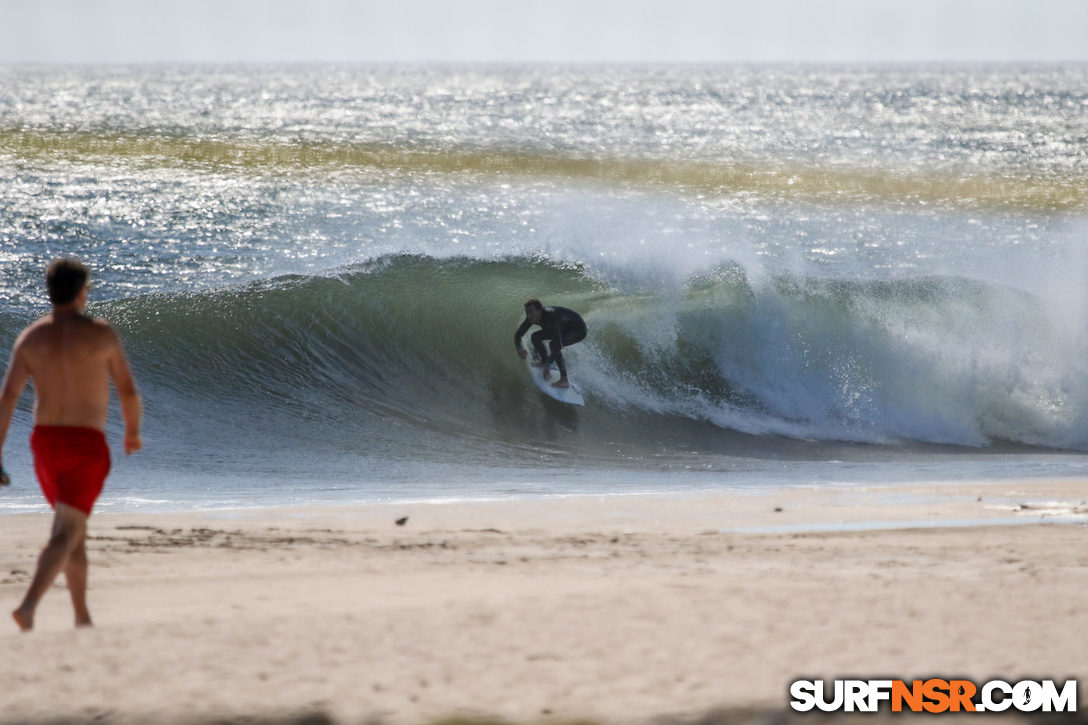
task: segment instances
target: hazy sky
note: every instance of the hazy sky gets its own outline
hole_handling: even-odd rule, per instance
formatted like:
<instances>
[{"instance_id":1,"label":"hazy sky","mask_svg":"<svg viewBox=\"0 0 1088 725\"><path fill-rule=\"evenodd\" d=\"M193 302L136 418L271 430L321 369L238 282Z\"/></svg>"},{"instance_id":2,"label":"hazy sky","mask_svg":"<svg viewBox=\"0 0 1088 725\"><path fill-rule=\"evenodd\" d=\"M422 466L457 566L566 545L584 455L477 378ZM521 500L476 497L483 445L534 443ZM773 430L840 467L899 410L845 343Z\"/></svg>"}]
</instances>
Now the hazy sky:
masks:
<instances>
[{"instance_id":1,"label":"hazy sky","mask_svg":"<svg viewBox=\"0 0 1088 725\"><path fill-rule=\"evenodd\" d=\"M547 61L570 62L633 61L669 62L866 61L1088 61L1088 0L617 0L98 0L0 0L0 63L37 62L230 62Z\"/></svg>"}]
</instances>

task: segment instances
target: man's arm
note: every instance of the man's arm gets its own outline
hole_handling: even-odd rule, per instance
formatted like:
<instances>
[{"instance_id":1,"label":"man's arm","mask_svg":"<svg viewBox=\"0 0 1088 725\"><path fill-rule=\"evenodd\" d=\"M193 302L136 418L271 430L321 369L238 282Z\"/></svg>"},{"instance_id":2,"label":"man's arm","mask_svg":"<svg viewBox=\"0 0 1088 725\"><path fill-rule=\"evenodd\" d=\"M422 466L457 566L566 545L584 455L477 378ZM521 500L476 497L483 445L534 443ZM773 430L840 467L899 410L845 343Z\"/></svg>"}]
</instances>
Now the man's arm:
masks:
<instances>
[{"instance_id":1,"label":"man's arm","mask_svg":"<svg viewBox=\"0 0 1088 725\"><path fill-rule=\"evenodd\" d=\"M0 472L3 472L2 459L2 449L5 442L16 406L30 376L30 372L21 349L22 335L15 345L0 391ZM7 483L5 474L3 483Z\"/></svg>"},{"instance_id":2,"label":"man's arm","mask_svg":"<svg viewBox=\"0 0 1088 725\"><path fill-rule=\"evenodd\" d=\"M514 335L515 347L521 354L522 350L521 340L532 324L527 318L518 328Z\"/></svg>"},{"instance_id":3,"label":"man's arm","mask_svg":"<svg viewBox=\"0 0 1088 725\"><path fill-rule=\"evenodd\" d=\"M140 429L142 417L142 404L136 386L126 359L119 338L114 331L110 328L114 339L113 350L110 356L109 371L118 394L125 426L124 448L127 455L142 449L142 440L140 436Z\"/></svg>"}]
</instances>

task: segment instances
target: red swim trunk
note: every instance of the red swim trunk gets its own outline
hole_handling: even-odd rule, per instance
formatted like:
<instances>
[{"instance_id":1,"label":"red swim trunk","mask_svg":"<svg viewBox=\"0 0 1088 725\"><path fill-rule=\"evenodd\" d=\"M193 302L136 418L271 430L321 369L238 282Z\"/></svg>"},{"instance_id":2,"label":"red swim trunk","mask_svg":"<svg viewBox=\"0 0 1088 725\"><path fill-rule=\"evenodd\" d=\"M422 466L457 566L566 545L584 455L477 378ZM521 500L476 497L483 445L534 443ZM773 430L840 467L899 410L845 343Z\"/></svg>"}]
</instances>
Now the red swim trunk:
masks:
<instances>
[{"instance_id":1,"label":"red swim trunk","mask_svg":"<svg viewBox=\"0 0 1088 725\"><path fill-rule=\"evenodd\" d=\"M102 490L111 465L109 448L103 432L94 428L59 426L35 426L30 437L30 444L34 457L35 470L44 496L53 508L58 502L74 507L89 515L95 502Z\"/></svg>"}]
</instances>

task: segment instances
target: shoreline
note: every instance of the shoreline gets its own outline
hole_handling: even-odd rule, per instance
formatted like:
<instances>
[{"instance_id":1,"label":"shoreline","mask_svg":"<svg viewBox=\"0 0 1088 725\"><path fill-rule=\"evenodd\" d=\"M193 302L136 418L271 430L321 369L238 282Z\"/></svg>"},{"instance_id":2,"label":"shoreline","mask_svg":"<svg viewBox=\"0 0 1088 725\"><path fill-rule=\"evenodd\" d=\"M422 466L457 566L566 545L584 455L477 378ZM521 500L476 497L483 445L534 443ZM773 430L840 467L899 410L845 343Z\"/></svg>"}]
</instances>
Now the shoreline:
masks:
<instances>
[{"instance_id":1,"label":"shoreline","mask_svg":"<svg viewBox=\"0 0 1088 725\"><path fill-rule=\"evenodd\" d=\"M1080 604L1088 579L1083 547L1086 481L1068 480L828 488L664 497L637 495L464 503L425 503L163 514L131 512L93 515L89 531L91 630L74 630L62 582L45 596L32 634L0 629L6 656L0 663L0 722L71 721L196 723L250 718L281 722L308 712L322 722L418 725L461 716L463 722L568 723L577 720L614 725L686 720L717 712L729 723L750 712L753 722L788 709L787 685L797 678L961 676L976 681L1088 676L1088 655L1074 633L1088 629L1088 613ZM39 513L0 517L0 599L12 609L22 596L50 519ZM828 530L789 530L796 525L839 527Z\"/></svg>"},{"instance_id":2,"label":"shoreline","mask_svg":"<svg viewBox=\"0 0 1088 725\"><path fill-rule=\"evenodd\" d=\"M671 490L640 490L607 492L533 493L471 497L449 497L269 503L218 506L206 508L186 507L184 503L113 509L108 504L110 493L108 486L93 513L92 521L116 517L148 516L153 517L191 516L215 518L346 515L366 521L376 518L371 513L384 510L451 512L461 507L513 512L522 507L538 507L543 510L582 509L591 517L604 513L606 520L620 518L628 508L624 501L653 501L672 511L675 524L698 510L689 504L726 501L728 507L715 510L723 515L723 528L740 533L796 532L833 530L837 521L848 531L871 528L1015 525L1038 520L1067 523L1088 523L1088 479L1068 476L1028 476L1015 478L927 480L908 482L861 483L852 481L774 486L759 484L717 488L701 486ZM51 510L42 498L36 481L32 481L35 510L0 509L0 522L13 517L51 515ZM638 502L630 512L632 523L639 523ZM881 513L868 522L859 513L869 511ZM0 501L8 491L0 488Z\"/></svg>"},{"instance_id":3,"label":"shoreline","mask_svg":"<svg viewBox=\"0 0 1088 725\"><path fill-rule=\"evenodd\" d=\"M776 534L1025 525L1035 523L1088 524L1088 479L1039 477L1003 480L937 481L867 484L856 483L742 487L712 490L703 488L649 492L532 494L503 497L416 499L231 506L203 509L164 509L96 510L90 523L143 517L169 519L247 520L332 518L358 525L381 527L402 516L427 521L429 525L457 526L484 517L497 526L533 527L536 518L546 521L550 529L594 527L700 533ZM44 503L39 511L0 512L0 521L52 514Z\"/></svg>"}]
</instances>

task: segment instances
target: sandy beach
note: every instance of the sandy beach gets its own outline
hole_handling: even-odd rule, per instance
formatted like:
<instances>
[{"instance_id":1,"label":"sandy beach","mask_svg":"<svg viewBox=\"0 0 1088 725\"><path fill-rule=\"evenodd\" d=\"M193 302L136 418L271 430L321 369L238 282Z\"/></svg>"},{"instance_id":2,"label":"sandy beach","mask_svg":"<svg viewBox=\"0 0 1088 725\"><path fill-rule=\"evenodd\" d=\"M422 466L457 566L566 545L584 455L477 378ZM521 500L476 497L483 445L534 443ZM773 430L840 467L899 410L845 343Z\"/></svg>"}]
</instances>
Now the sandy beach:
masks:
<instances>
[{"instance_id":1,"label":"sandy beach","mask_svg":"<svg viewBox=\"0 0 1088 725\"><path fill-rule=\"evenodd\" d=\"M338 509L274 509L176 514L96 514L91 521L91 606L96 628L75 631L63 582L58 582L40 607L35 632L0 631L0 722L213 722L270 720L420 725L450 718L525 723L709 722L713 713L785 712L793 679L955 676L973 680L1070 679L1088 674L1088 626L1085 480L1039 480L978 484L812 489L661 496L573 497L526 501L384 504ZM0 517L0 599L13 609L26 588L51 518L44 513Z\"/></svg>"}]
</instances>

